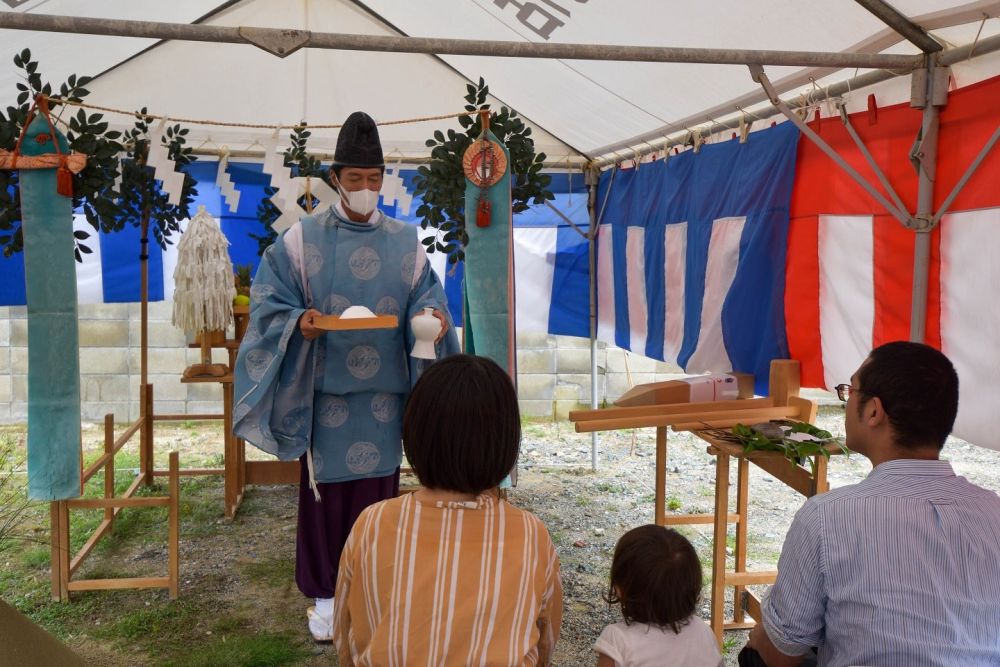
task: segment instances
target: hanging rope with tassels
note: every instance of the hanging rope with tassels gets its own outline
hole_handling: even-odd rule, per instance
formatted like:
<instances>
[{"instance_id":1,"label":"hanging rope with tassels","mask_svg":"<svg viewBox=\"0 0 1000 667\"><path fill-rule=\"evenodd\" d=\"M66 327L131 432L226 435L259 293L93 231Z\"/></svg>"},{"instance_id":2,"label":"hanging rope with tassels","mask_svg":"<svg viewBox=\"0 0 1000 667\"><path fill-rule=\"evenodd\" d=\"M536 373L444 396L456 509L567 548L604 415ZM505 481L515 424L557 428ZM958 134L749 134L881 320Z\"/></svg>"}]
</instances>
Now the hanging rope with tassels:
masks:
<instances>
[{"instance_id":1,"label":"hanging rope with tassels","mask_svg":"<svg viewBox=\"0 0 1000 667\"><path fill-rule=\"evenodd\" d=\"M60 137L55 128L51 118L47 99L39 94L28 113L13 152L0 150L0 169L10 170L27 169L46 169L57 168L57 192L61 195L72 198L73 194L73 175L80 172L86 166L87 155L75 152L63 153L60 144ZM51 141L56 152L33 156L21 155L22 145L32 122L38 114L44 117L49 127L50 133L37 135L34 140L41 145Z\"/></svg>"}]
</instances>

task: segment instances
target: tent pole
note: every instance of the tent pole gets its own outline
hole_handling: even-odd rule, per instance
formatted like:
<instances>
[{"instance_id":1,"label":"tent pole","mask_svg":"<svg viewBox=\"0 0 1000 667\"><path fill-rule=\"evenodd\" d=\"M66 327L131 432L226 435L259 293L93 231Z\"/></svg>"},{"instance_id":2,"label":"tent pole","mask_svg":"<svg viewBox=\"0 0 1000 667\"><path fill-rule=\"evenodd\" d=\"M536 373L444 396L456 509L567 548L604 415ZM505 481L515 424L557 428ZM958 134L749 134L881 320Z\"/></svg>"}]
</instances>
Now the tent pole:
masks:
<instances>
[{"instance_id":1,"label":"tent pole","mask_svg":"<svg viewBox=\"0 0 1000 667\"><path fill-rule=\"evenodd\" d=\"M0 12L0 28L7 29L222 43L252 44L280 57L285 57L301 48L318 48L344 50L504 57L649 62L670 62L744 65L749 64L810 67L815 66L850 68L912 70L922 66L924 57L911 55L762 50L602 45L565 43L540 43L486 40L427 38L314 32L292 29L242 27L77 17L28 13Z\"/></svg>"},{"instance_id":2,"label":"tent pole","mask_svg":"<svg viewBox=\"0 0 1000 667\"><path fill-rule=\"evenodd\" d=\"M926 53L934 53L942 50L941 44L934 40L923 28L883 0L854 0L860 5L866 9L899 34Z\"/></svg>"},{"instance_id":3,"label":"tent pole","mask_svg":"<svg viewBox=\"0 0 1000 667\"><path fill-rule=\"evenodd\" d=\"M911 307L910 341L925 342L931 237L934 226L933 217L934 182L936 177L939 118L939 108L947 103L948 79L947 67L938 67L936 55L931 54L922 76L914 73L914 83L911 90L911 106L924 108L919 138L910 156L918 170L917 208L912 227L916 233L914 252L914 262Z\"/></svg>"},{"instance_id":4,"label":"tent pole","mask_svg":"<svg viewBox=\"0 0 1000 667\"><path fill-rule=\"evenodd\" d=\"M761 66L751 65L750 69L753 79L760 84L770 97L772 104L808 138L850 176L891 214L905 226L911 226L912 218L906 209L900 209L886 198L881 192L870 183L799 117L788 106L777 94Z\"/></svg>"},{"instance_id":5,"label":"tent pole","mask_svg":"<svg viewBox=\"0 0 1000 667\"><path fill-rule=\"evenodd\" d=\"M601 172L595 167L589 167L586 172L586 182L588 189L588 209L590 222L588 238L589 298L589 326L591 369L591 378L590 407L595 410L598 406L597 393L597 343L596 254L597 208L598 185ZM591 450L592 470L596 472L598 468L598 434L595 430L591 435Z\"/></svg>"}]
</instances>

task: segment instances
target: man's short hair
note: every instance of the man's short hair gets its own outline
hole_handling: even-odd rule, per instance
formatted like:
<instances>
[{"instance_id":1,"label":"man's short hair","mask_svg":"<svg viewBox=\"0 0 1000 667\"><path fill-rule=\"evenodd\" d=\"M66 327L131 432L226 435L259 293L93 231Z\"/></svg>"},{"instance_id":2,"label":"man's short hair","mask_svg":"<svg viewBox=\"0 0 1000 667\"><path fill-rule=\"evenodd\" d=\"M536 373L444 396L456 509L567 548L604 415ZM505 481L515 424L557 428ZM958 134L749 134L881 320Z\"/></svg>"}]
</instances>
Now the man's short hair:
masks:
<instances>
[{"instance_id":1,"label":"man's short hair","mask_svg":"<svg viewBox=\"0 0 1000 667\"><path fill-rule=\"evenodd\" d=\"M898 341L885 344L873 350L857 373L857 390L863 399L873 396L880 399L895 434L895 444L899 447L910 449L933 446L940 450L953 427L958 407L958 376L950 360L938 350L925 344L903 341Z\"/></svg>"},{"instance_id":2,"label":"man's short hair","mask_svg":"<svg viewBox=\"0 0 1000 667\"><path fill-rule=\"evenodd\" d=\"M429 488L477 494L497 486L513 468L517 460L521 436L520 419L516 392L509 376L494 362L488 358L469 355L455 355L436 362L423 372L407 402L402 425L403 448L409 462L422 485Z\"/></svg>"}]
</instances>

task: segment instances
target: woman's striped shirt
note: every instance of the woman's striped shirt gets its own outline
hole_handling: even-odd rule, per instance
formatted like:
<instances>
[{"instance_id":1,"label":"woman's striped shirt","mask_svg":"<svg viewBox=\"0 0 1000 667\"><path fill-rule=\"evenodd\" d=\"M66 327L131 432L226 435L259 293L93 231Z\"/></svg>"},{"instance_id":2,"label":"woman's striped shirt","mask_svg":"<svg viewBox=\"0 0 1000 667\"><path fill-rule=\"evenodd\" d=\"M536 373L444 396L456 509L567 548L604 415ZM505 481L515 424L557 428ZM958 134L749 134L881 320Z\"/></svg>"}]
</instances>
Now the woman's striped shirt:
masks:
<instances>
[{"instance_id":1,"label":"woman's striped shirt","mask_svg":"<svg viewBox=\"0 0 1000 667\"><path fill-rule=\"evenodd\" d=\"M341 557L335 605L334 632L341 665L387 666L478 666L547 665L558 637L562 613L562 592L557 554L545 527L537 517L485 493L473 502L428 504L410 494L367 507L355 523Z\"/></svg>"}]
</instances>

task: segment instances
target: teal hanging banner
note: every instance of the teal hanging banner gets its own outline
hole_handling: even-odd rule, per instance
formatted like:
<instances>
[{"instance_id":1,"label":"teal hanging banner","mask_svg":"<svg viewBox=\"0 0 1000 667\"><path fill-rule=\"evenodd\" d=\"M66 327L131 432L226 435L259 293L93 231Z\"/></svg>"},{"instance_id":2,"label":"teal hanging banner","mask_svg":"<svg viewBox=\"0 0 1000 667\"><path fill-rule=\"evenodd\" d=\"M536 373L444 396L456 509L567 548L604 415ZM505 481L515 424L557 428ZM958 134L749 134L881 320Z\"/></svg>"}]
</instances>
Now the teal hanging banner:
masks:
<instances>
[{"instance_id":1,"label":"teal hanging banner","mask_svg":"<svg viewBox=\"0 0 1000 667\"><path fill-rule=\"evenodd\" d=\"M488 129L481 137L468 148L462 160L466 178L465 203L466 232L469 238L465 253L465 311L464 346L466 352L491 358L516 379L513 244L509 152Z\"/></svg>"},{"instance_id":2,"label":"teal hanging banner","mask_svg":"<svg viewBox=\"0 0 1000 667\"><path fill-rule=\"evenodd\" d=\"M29 124L15 151L13 168L19 169L19 178L28 328L28 496L35 500L60 500L78 497L81 492L81 409L75 248L71 197L59 193L72 189L71 176L68 166L68 148L65 138L53 128L44 106ZM55 155L54 166L43 167L44 159ZM73 155L78 171L84 156Z\"/></svg>"}]
</instances>

